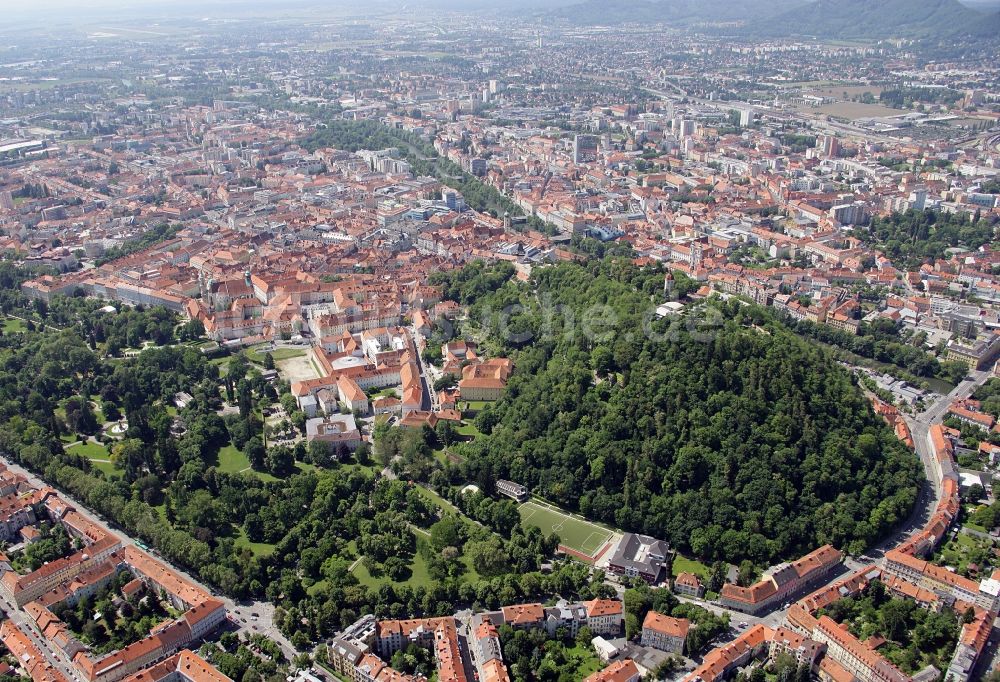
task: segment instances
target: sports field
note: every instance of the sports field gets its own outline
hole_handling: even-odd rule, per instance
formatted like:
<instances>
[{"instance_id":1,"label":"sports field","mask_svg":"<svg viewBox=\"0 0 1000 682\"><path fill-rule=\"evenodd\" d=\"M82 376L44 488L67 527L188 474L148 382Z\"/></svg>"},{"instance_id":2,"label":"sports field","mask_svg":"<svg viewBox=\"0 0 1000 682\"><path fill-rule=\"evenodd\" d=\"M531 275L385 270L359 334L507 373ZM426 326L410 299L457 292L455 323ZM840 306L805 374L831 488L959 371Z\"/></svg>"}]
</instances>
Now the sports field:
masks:
<instances>
[{"instance_id":1,"label":"sports field","mask_svg":"<svg viewBox=\"0 0 1000 682\"><path fill-rule=\"evenodd\" d=\"M522 526L538 526L544 535L554 533L558 535L563 546L592 559L607 543L614 536L612 531L575 516L570 515L555 507L542 502L531 500L520 505L519 512L521 516Z\"/></svg>"}]
</instances>

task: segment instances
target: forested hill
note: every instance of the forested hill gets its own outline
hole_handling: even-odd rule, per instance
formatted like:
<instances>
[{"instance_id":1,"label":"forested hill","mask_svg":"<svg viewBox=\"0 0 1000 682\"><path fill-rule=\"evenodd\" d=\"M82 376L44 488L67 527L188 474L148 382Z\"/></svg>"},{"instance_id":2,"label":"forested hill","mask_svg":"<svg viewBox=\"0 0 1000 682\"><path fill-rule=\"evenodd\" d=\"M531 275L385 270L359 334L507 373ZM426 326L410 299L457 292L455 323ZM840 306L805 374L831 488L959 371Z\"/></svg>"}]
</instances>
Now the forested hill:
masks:
<instances>
[{"instance_id":1,"label":"forested hill","mask_svg":"<svg viewBox=\"0 0 1000 682\"><path fill-rule=\"evenodd\" d=\"M948 36L977 36L994 39L1000 29L1000 14L981 12L965 6L957 0L816 0L779 14L748 21L741 32L745 34L771 37L788 36L818 36L828 39L863 39L903 37L939 39Z\"/></svg>"},{"instance_id":2,"label":"forested hill","mask_svg":"<svg viewBox=\"0 0 1000 682\"><path fill-rule=\"evenodd\" d=\"M858 553L908 515L914 503L919 479L916 459L875 416L849 374L821 351L773 320L766 310L733 302L699 312L689 305L686 318L653 322L654 339L642 330L647 311L661 301L662 272L636 269L626 260L604 260L583 265L565 264L536 271L532 285L510 281L479 297L471 312L472 320L504 319L505 325L492 325L486 345L515 356L517 369L503 400L481 411L476 424L486 435L466 447L468 477L488 489L499 478L518 480L552 501L621 528L655 535L703 559L752 560L760 565L799 554L825 542ZM569 332L568 318L599 332L610 310L619 322L597 341ZM447 291L459 297L482 283L483 274L450 283ZM501 328L516 336L517 343L502 338Z\"/></svg>"},{"instance_id":3,"label":"forested hill","mask_svg":"<svg viewBox=\"0 0 1000 682\"><path fill-rule=\"evenodd\" d=\"M768 17L808 4L802 0L582 0L584 1L545 12L546 17L582 25L609 25L623 23L663 23L675 26L685 26L697 24L743 21L748 17Z\"/></svg>"}]
</instances>

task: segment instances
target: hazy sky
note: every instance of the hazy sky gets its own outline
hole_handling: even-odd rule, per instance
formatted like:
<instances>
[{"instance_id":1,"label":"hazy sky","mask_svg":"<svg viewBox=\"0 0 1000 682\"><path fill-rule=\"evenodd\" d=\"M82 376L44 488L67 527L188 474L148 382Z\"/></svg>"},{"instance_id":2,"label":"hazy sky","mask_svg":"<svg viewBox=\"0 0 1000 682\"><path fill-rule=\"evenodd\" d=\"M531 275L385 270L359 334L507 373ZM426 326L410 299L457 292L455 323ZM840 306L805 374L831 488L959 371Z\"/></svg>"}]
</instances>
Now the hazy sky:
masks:
<instances>
[{"instance_id":1,"label":"hazy sky","mask_svg":"<svg viewBox=\"0 0 1000 682\"><path fill-rule=\"evenodd\" d=\"M79 0L0 0L0 14L6 18L30 19L57 23L66 21L79 22L95 21L105 22L116 17L133 18L147 15L160 16L199 17L197 16L261 12L304 7L347 7L360 5L352 0Z\"/></svg>"},{"instance_id":2,"label":"hazy sky","mask_svg":"<svg viewBox=\"0 0 1000 682\"><path fill-rule=\"evenodd\" d=\"M500 6L539 9L545 7L574 4L583 0L76 0L0 0L0 15L9 20L29 18L38 21L92 21L104 22L115 17L134 18L141 15L194 17L209 15L218 16L231 12L252 14L297 9L344 8L353 14L365 7L420 6L475 9L480 10ZM979 9L1000 7L1000 0L958 0ZM608 0L613 3L628 0ZM657 0L665 3L671 0Z\"/></svg>"},{"instance_id":3,"label":"hazy sky","mask_svg":"<svg viewBox=\"0 0 1000 682\"><path fill-rule=\"evenodd\" d=\"M162 15L170 14L196 17L201 12L237 11L248 8L266 11L297 8L339 8L358 10L370 5L421 5L463 7L486 9L500 5L511 6L571 4L579 0L374 0L269 0L31 0L0 0L0 14L28 15L42 17L49 14L54 19L64 18L69 14L85 17L89 13L105 14L111 11L119 11L126 15L152 11Z\"/></svg>"}]
</instances>

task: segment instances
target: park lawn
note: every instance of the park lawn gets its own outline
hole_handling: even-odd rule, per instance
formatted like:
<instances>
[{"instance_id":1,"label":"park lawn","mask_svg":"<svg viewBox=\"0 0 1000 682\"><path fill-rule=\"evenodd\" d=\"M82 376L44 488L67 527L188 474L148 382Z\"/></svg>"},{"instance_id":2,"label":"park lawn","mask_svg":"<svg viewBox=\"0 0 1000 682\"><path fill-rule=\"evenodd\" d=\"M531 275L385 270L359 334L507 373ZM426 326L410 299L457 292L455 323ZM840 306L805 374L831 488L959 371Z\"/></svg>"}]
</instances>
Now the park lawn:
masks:
<instances>
[{"instance_id":1,"label":"park lawn","mask_svg":"<svg viewBox=\"0 0 1000 682\"><path fill-rule=\"evenodd\" d=\"M3 327L3 333L18 333L26 331L26 326L22 320L8 317L4 320Z\"/></svg>"},{"instance_id":2,"label":"park lawn","mask_svg":"<svg viewBox=\"0 0 1000 682\"><path fill-rule=\"evenodd\" d=\"M445 453L445 449L441 448L432 451L433 457L438 461L443 464L447 462L447 458Z\"/></svg>"},{"instance_id":3,"label":"park lawn","mask_svg":"<svg viewBox=\"0 0 1000 682\"><path fill-rule=\"evenodd\" d=\"M274 361L280 361L305 356L305 350L287 348L278 348L270 352ZM252 362L259 364L263 364L265 360L265 355L267 351L262 352L255 350L247 352L247 358Z\"/></svg>"},{"instance_id":4,"label":"park lawn","mask_svg":"<svg viewBox=\"0 0 1000 682\"><path fill-rule=\"evenodd\" d=\"M123 474L123 472L115 467L110 461L93 460L90 460L92 466L96 469L104 472L106 476L113 478L120 478Z\"/></svg>"},{"instance_id":5,"label":"park lawn","mask_svg":"<svg viewBox=\"0 0 1000 682\"><path fill-rule=\"evenodd\" d=\"M421 586L428 590L434 583L429 574L426 562L421 555L418 548L414 553L410 566L411 574L407 580L400 582L395 582L389 576L373 577L368 570L363 561L359 562L352 572L360 583L376 591L382 584L406 585L414 589ZM421 540L418 534L418 545Z\"/></svg>"},{"instance_id":6,"label":"park lawn","mask_svg":"<svg viewBox=\"0 0 1000 682\"><path fill-rule=\"evenodd\" d=\"M222 472L232 474L237 473L251 466L245 454L230 443L224 447L220 449L218 457L218 469Z\"/></svg>"},{"instance_id":7,"label":"park lawn","mask_svg":"<svg viewBox=\"0 0 1000 682\"><path fill-rule=\"evenodd\" d=\"M375 464L370 464L364 465L352 460L350 461L340 463L338 467L335 468L352 472L355 471L360 471L369 474L376 475L382 468Z\"/></svg>"},{"instance_id":8,"label":"park lawn","mask_svg":"<svg viewBox=\"0 0 1000 682\"><path fill-rule=\"evenodd\" d=\"M571 679L584 679L603 667L601 661L591 647L582 647L576 644L575 646L564 649L567 661L567 669L572 668L573 672Z\"/></svg>"},{"instance_id":9,"label":"park lawn","mask_svg":"<svg viewBox=\"0 0 1000 682\"><path fill-rule=\"evenodd\" d=\"M416 485L415 488L420 495L431 501L443 510L452 512L464 517L461 511L450 502L442 497L434 491L421 485Z\"/></svg>"},{"instance_id":10,"label":"park lawn","mask_svg":"<svg viewBox=\"0 0 1000 682\"><path fill-rule=\"evenodd\" d=\"M465 402L460 402L457 406L460 413L464 419L471 420L490 403L486 401L469 401Z\"/></svg>"},{"instance_id":11,"label":"park lawn","mask_svg":"<svg viewBox=\"0 0 1000 682\"><path fill-rule=\"evenodd\" d=\"M233 543L235 547L248 547L254 555L259 557L264 556L269 556L274 550L275 544L251 542L242 528L240 528L240 533Z\"/></svg>"},{"instance_id":12,"label":"park lawn","mask_svg":"<svg viewBox=\"0 0 1000 682\"><path fill-rule=\"evenodd\" d=\"M370 574L363 561L359 562L352 572L360 583L372 589L378 589L382 584L406 585L414 589L421 586L429 588L435 583L429 574L426 561L421 554L421 547L427 541L423 534L415 533L417 540L417 546L410 564L411 574L407 580L400 582L393 581L388 576L374 577ZM462 574L460 579L465 582L474 583L481 578L475 570L469 557L463 554L461 558L466 567L466 572Z\"/></svg>"},{"instance_id":13,"label":"park lawn","mask_svg":"<svg viewBox=\"0 0 1000 682\"><path fill-rule=\"evenodd\" d=\"M81 455L87 458L94 469L102 471L107 476L113 478L119 478L123 475L122 471L116 468L109 458L110 456L108 451L104 446L91 442L85 442L66 448L67 453L72 454Z\"/></svg>"},{"instance_id":14,"label":"park lawn","mask_svg":"<svg viewBox=\"0 0 1000 682\"><path fill-rule=\"evenodd\" d=\"M474 584L482 578L478 573L473 565L471 558L467 554L463 554L461 558L466 567L466 572L461 577L462 580L471 584Z\"/></svg>"},{"instance_id":15,"label":"park lawn","mask_svg":"<svg viewBox=\"0 0 1000 682\"><path fill-rule=\"evenodd\" d=\"M689 559L679 554L675 554L672 564L672 575L676 578L681 572L692 573L700 577L704 581L710 577L710 568L704 564L695 560Z\"/></svg>"},{"instance_id":16,"label":"park lawn","mask_svg":"<svg viewBox=\"0 0 1000 682\"><path fill-rule=\"evenodd\" d=\"M295 470L284 478L279 478L268 472L250 470L243 473L253 475L265 482L275 482L284 480L289 477L298 474L316 471L317 466L303 462L295 462Z\"/></svg>"},{"instance_id":17,"label":"park lawn","mask_svg":"<svg viewBox=\"0 0 1000 682\"><path fill-rule=\"evenodd\" d=\"M318 593L327 585L327 581L325 579L321 579L306 589L307 595L312 596L316 595Z\"/></svg>"},{"instance_id":18,"label":"park lawn","mask_svg":"<svg viewBox=\"0 0 1000 682\"><path fill-rule=\"evenodd\" d=\"M472 422L463 422L461 426L457 427L456 431L461 435L467 438L473 439L481 435L481 433Z\"/></svg>"},{"instance_id":19,"label":"park lawn","mask_svg":"<svg viewBox=\"0 0 1000 682\"><path fill-rule=\"evenodd\" d=\"M230 358L227 356L222 356L224 357L213 358L208 361L210 365L216 365L219 369L220 379L224 378L228 372L228 363Z\"/></svg>"},{"instance_id":20,"label":"park lawn","mask_svg":"<svg viewBox=\"0 0 1000 682\"><path fill-rule=\"evenodd\" d=\"M109 459L109 451L105 446L89 441L68 447L66 451L72 454L81 455L89 459Z\"/></svg>"}]
</instances>

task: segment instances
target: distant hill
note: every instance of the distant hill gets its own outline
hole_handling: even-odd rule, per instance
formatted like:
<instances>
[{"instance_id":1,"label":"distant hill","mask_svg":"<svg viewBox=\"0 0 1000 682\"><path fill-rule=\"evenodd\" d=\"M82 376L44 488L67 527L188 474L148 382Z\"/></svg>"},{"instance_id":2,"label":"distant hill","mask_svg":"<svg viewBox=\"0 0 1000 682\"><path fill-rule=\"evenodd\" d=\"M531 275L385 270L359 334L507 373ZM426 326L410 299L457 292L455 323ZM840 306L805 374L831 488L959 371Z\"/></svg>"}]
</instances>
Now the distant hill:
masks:
<instances>
[{"instance_id":1,"label":"distant hill","mask_svg":"<svg viewBox=\"0 0 1000 682\"><path fill-rule=\"evenodd\" d=\"M764 36L811 36L842 39L863 38L927 38L965 35L989 37L1000 35L1000 13L995 12L989 14L969 8L955 0L817 0L768 18L748 21L743 30L746 34Z\"/></svg>"},{"instance_id":2,"label":"distant hill","mask_svg":"<svg viewBox=\"0 0 1000 682\"><path fill-rule=\"evenodd\" d=\"M746 21L748 17L757 18L771 16L802 6L807 0L585 0L580 3L556 9L545 13L546 17L568 21L581 25L608 25L634 22L641 23L662 23L680 26L711 22L723 22Z\"/></svg>"}]
</instances>

